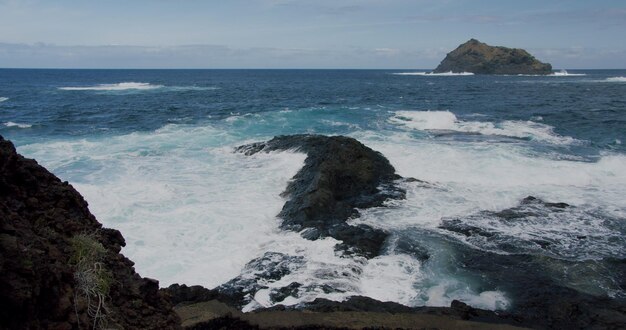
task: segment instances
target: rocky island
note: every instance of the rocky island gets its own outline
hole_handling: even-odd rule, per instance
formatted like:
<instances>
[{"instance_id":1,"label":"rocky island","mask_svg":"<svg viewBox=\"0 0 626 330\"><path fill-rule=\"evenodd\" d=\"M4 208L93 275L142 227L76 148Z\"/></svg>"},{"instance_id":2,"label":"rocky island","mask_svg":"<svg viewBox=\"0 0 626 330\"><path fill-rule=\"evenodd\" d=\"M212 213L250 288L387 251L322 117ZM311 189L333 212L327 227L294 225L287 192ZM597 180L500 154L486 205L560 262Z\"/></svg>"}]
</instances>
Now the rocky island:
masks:
<instances>
[{"instance_id":1,"label":"rocky island","mask_svg":"<svg viewBox=\"0 0 626 330\"><path fill-rule=\"evenodd\" d=\"M544 75L552 73L552 68L551 64L541 62L525 50L516 48L510 48L498 46L491 46L474 39L470 39L446 55L444 59L433 72L435 73L456 72L470 72L476 74L521 74Z\"/></svg>"}]
</instances>

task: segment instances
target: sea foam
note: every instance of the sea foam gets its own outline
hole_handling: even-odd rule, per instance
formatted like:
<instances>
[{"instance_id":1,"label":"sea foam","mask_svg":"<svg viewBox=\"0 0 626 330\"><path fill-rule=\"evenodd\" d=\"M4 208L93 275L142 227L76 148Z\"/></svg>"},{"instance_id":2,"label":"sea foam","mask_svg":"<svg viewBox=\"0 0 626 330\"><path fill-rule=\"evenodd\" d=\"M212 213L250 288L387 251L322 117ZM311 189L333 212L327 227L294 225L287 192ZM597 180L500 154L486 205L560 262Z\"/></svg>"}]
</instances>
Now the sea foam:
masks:
<instances>
[{"instance_id":1,"label":"sea foam","mask_svg":"<svg viewBox=\"0 0 626 330\"><path fill-rule=\"evenodd\" d=\"M482 292L474 292L468 288L460 290L457 284L441 284L443 289L427 294L423 291L437 284L424 275L419 261L406 255L387 255L368 260L362 257L338 255L334 247L339 241L329 238L312 241L302 238L299 233L280 230L277 216L285 200L280 195L293 175L303 166L304 154L290 152L264 153L247 156L232 152L232 146L252 142L239 138L233 130L210 126L199 127L179 125L168 125L153 132L137 133L98 139L67 140L20 146L20 152L35 158L62 178L70 181L90 203L90 209L105 226L119 229L126 239L125 255L135 261L137 270L143 275L159 279L164 286L174 283L198 284L211 288L221 284L240 274L245 264L269 251L303 258L305 264L277 281L263 284L266 288L257 292L245 310L273 306L268 294L273 290L297 281L304 288L298 297L288 297L280 304L291 305L323 298L340 301L354 295L363 295L413 305L449 305L450 301L459 297L477 302L475 306L487 308L491 305L478 302ZM456 283L452 278L445 283ZM324 287L335 288L328 292Z\"/></svg>"},{"instance_id":2,"label":"sea foam","mask_svg":"<svg viewBox=\"0 0 626 330\"><path fill-rule=\"evenodd\" d=\"M618 77L610 77L605 80L605 81L610 82L626 82L626 77L620 76Z\"/></svg>"},{"instance_id":3,"label":"sea foam","mask_svg":"<svg viewBox=\"0 0 626 330\"><path fill-rule=\"evenodd\" d=\"M468 72L454 72L450 71L450 72L437 73L431 72L408 72L392 73L393 75L410 76L470 76L474 75L474 73Z\"/></svg>"},{"instance_id":4,"label":"sea foam","mask_svg":"<svg viewBox=\"0 0 626 330\"><path fill-rule=\"evenodd\" d=\"M220 87L210 86L168 86L139 82L121 82L123 83L109 84L103 84L92 86L83 86L61 87L58 90L73 91L137 91L158 90L178 92L187 91L203 91L218 90Z\"/></svg>"},{"instance_id":5,"label":"sea foam","mask_svg":"<svg viewBox=\"0 0 626 330\"><path fill-rule=\"evenodd\" d=\"M434 140L418 142L407 135L399 134L382 139L376 134L361 133L357 136L367 145L383 153L402 176L418 178L429 184L406 183L407 200L393 202L393 208L370 209L362 211L362 216L354 221L393 231L402 231L408 228L429 228L438 232L442 219L461 219L469 224L513 238L528 242L539 238L555 243L544 253L572 259L593 259L601 257L624 257L624 242L618 228L624 225L619 222L626 216L626 205L621 197L626 193L626 155L606 155L596 162L585 162L549 159L532 152L522 145L490 143L451 144ZM570 209L541 217L508 223L485 216L467 217L483 211L496 212L517 206L523 198L531 195L552 202L564 202L574 206Z\"/></svg>"},{"instance_id":6,"label":"sea foam","mask_svg":"<svg viewBox=\"0 0 626 330\"><path fill-rule=\"evenodd\" d=\"M149 90L156 89L164 87L163 85L153 85L148 83L134 82L121 82L123 83L109 84L102 84L94 86L63 87L58 88L61 90L72 91L113 91L136 90Z\"/></svg>"},{"instance_id":7,"label":"sea foam","mask_svg":"<svg viewBox=\"0 0 626 330\"><path fill-rule=\"evenodd\" d=\"M303 164L304 155L291 153L263 153L250 157L235 153L223 144L229 135L208 127L198 128L170 125L151 133L138 133L94 140L74 140L24 146L21 151L34 157L60 176L72 181L77 190L90 202L90 210L107 226L119 229L125 236L127 243L123 253L136 262L136 267L142 275L157 278L165 285L176 283L200 284L211 288L236 276L246 263L264 252L262 245L274 240L279 232L277 215L284 201L280 196L288 181Z\"/></svg>"},{"instance_id":8,"label":"sea foam","mask_svg":"<svg viewBox=\"0 0 626 330\"><path fill-rule=\"evenodd\" d=\"M10 121L8 122L3 123L4 126L9 127L26 128L30 128L33 126L30 124L17 123L15 122Z\"/></svg>"},{"instance_id":9,"label":"sea foam","mask_svg":"<svg viewBox=\"0 0 626 330\"><path fill-rule=\"evenodd\" d=\"M338 254L333 247L339 242L331 238L309 241L294 232L280 230L277 215L285 201L280 195L293 175L302 167L305 157L302 153L284 152L245 156L231 151L233 146L266 139L299 112L278 111L252 115L236 115L201 126L167 125L154 131L101 138L53 141L19 147L20 152L35 158L63 179L68 180L85 196L93 213L107 226L119 229L126 238L125 254L135 262L141 275L159 279L164 286L174 283L215 287L241 274L247 262L270 251L303 258L304 264L275 282L263 283L266 288L255 293L245 310L272 306L271 291L297 282L303 285L299 295L287 297L281 304L292 305L321 298L341 301L354 294L412 305L448 306L454 298L484 309L503 309L510 305L505 292L471 286L448 271L456 265L428 266L438 258L435 254L427 264L408 255L392 252L372 259ZM525 143L450 143L436 139L414 138L413 130L463 130L466 125L473 130L506 130L507 134L520 135L506 125L460 120L450 111L408 111L394 113L386 120L405 129L392 131L355 130L352 136L385 155L400 175L427 181L400 183L407 191L407 200L390 202L393 207L366 209L352 223L364 223L393 233L418 228L440 235L443 218L458 217L525 242L533 236L570 244L578 236L589 235L588 245L563 245L563 257L580 259L620 255L619 242L600 248L597 232L614 236L611 219L626 218L626 208L622 196L626 195L626 156L605 154L595 163L551 159L531 151ZM529 194L553 202L565 202L577 207L577 212L565 212L550 223L526 222L513 226L466 218L483 211L498 211L513 207ZM533 137L546 133L549 139L568 139L551 134L550 127L539 126ZM608 222L578 215L594 213L599 209L605 210ZM513 128L535 127L536 123L512 122ZM465 244L486 248L476 242L465 240ZM318 110L299 115L320 115ZM329 116L327 127L335 128ZM463 240L450 233L451 239ZM551 229L542 233L541 226Z\"/></svg>"},{"instance_id":10,"label":"sea foam","mask_svg":"<svg viewBox=\"0 0 626 330\"><path fill-rule=\"evenodd\" d=\"M562 70L554 72L548 76L560 77L577 76L586 76L586 74L582 73L570 73L567 71L563 69Z\"/></svg>"},{"instance_id":11,"label":"sea foam","mask_svg":"<svg viewBox=\"0 0 626 330\"><path fill-rule=\"evenodd\" d=\"M3 102L8 100L10 98L4 97L0 97L0 102Z\"/></svg>"},{"instance_id":12,"label":"sea foam","mask_svg":"<svg viewBox=\"0 0 626 330\"><path fill-rule=\"evenodd\" d=\"M455 114L449 111L396 111L393 116L389 118L389 122L410 129L432 131L454 131L468 133L477 133L485 135L493 135L537 140L555 144L570 144L576 141L574 138L558 135L553 132L553 127L548 125L531 121L505 121L495 124L490 122L472 121L463 121L458 119Z\"/></svg>"}]
</instances>

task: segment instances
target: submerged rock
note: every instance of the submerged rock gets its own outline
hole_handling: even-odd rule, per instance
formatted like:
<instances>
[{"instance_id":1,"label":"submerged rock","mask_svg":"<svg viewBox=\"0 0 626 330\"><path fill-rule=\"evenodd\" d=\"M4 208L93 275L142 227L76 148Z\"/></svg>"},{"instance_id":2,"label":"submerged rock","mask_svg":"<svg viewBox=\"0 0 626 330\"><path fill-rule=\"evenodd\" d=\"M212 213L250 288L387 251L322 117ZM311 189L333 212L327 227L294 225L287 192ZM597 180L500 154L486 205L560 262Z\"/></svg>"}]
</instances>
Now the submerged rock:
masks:
<instances>
[{"instance_id":1,"label":"submerged rock","mask_svg":"<svg viewBox=\"0 0 626 330\"><path fill-rule=\"evenodd\" d=\"M444 256L448 261L459 265L458 273L478 283L482 290L502 290L512 303L506 311L523 324L534 328L567 329L597 328L602 329L617 329L626 325L626 286L623 280L626 276L626 261L622 258L616 258L600 254L599 251L588 251L588 242L576 243L580 240L589 241L592 237L549 237L540 236L528 231L532 228L542 228L541 232L550 233L550 227L562 219L568 226L572 218L591 216L565 203L550 203L529 195L516 206L499 212L485 211L465 217L443 220L439 228L456 236L460 241L450 240L446 243L450 253ZM614 242L618 249L624 243ZM592 259L589 253L596 253Z\"/></svg>"},{"instance_id":2,"label":"submerged rock","mask_svg":"<svg viewBox=\"0 0 626 330\"><path fill-rule=\"evenodd\" d=\"M279 214L283 221L280 228L301 232L306 239L315 239L329 236L344 242L338 247L345 251L358 253L368 257L373 257L378 255L388 234L384 231L364 225L351 226L345 222L352 217L358 216L358 209L382 206L387 199L405 199L405 191L395 185L394 181L401 178L386 158L381 154L369 148L352 138L340 136L302 135L291 136L279 136L267 142L257 143L238 147L237 151L250 155L257 153L284 150L297 150L307 154L304 167L295 175L282 195L289 197Z\"/></svg>"},{"instance_id":3,"label":"submerged rock","mask_svg":"<svg viewBox=\"0 0 626 330\"><path fill-rule=\"evenodd\" d=\"M300 256L290 256L285 254L274 252L266 252L263 256L252 260L246 265L239 276L221 285L215 289L218 292L230 303L236 306L241 307L250 302L255 293L261 289L267 288L266 284L280 280L284 276L289 274L304 264L304 258ZM290 284L291 292L298 289ZM282 293L287 294L288 289L285 287Z\"/></svg>"},{"instance_id":4,"label":"submerged rock","mask_svg":"<svg viewBox=\"0 0 626 330\"><path fill-rule=\"evenodd\" d=\"M622 220L600 212L586 210L561 202L547 202L532 196L528 196L520 201L517 206L497 211L483 211L465 216L453 218L443 218L439 228L454 234L465 242L482 249L503 253L530 254L538 254L570 259L595 259L603 257L620 257L626 242L626 229L622 224Z\"/></svg>"},{"instance_id":5,"label":"submerged rock","mask_svg":"<svg viewBox=\"0 0 626 330\"><path fill-rule=\"evenodd\" d=\"M444 59L434 71L435 73L454 72L469 72L477 74L532 74L543 75L552 73L552 66L548 63L543 63L539 61L533 56L523 49L509 48L497 46L490 46L475 39L471 39L446 55Z\"/></svg>"},{"instance_id":6,"label":"submerged rock","mask_svg":"<svg viewBox=\"0 0 626 330\"><path fill-rule=\"evenodd\" d=\"M570 261L547 257L519 254L498 254L457 245L455 255L450 257L462 261L462 269L469 271L477 278L485 279L482 288L504 290L512 301L512 305L506 312L525 326L541 329L622 329L626 323L626 300L622 297L612 297L599 293L586 293L579 285L582 281L593 282L599 279L600 272L609 267L615 267L610 270L615 278L625 275L624 261L607 260L577 261ZM587 267L587 273L570 282L566 277L575 275ZM601 280L593 285L604 285Z\"/></svg>"},{"instance_id":7,"label":"submerged rock","mask_svg":"<svg viewBox=\"0 0 626 330\"><path fill-rule=\"evenodd\" d=\"M87 203L71 185L60 180L34 161L23 157L17 153L12 143L0 137L0 307L0 329L36 329L43 328L66 329L101 327L132 329L175 329L180 327L180 320L173 311L170 302L158 290L158 281L140 277L134 270L132 262L119 253L125 243L121 234L116 230L104 228L88 210Z\"/></svg>"}]
</instances>

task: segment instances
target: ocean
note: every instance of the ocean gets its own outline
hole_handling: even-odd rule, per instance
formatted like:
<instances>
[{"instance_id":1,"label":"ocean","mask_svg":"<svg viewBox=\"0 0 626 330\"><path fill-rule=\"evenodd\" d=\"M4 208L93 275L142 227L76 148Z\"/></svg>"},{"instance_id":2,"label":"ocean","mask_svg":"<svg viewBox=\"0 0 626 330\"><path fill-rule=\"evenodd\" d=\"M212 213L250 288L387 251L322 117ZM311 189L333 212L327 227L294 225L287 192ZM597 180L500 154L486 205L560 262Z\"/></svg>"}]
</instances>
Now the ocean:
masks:
<instances>
[{"instance_id":1,"label":"ocean","mask_svg":"<svg viewBox=\"0 0 626 330\"><path fill-rule=\"evenodd\" d=\"M269 251L297 257L298 262L279 280L265 281L244 310L281 304L293 305L319 298L342 300L355 294L412 306L448 306L454 298L484 309L506 309L515 304L519 292L539 278L595 296L626 298L623 276L626 249L626 70L573 70L546 76L433 75L414 70L28 70L0 69L0 135L13 141L21 154L33 158L63 180L69 181L88 201L90 209L103 225L120 230L128 243L122 252L136 263L136 270L143 276L158 279L162 286L178 283L216 287L239 275L253 279L256 272L245 264ZM278 215L286 199L280 195L293 175L303 166L305 155L296 151L261 153L249 156L233 152L233 147L282 135L303 133L349 136L382 153L402 176L422 180L398 183L407 191L407 200L389 201L385 207L362 210L360 216L349 221L354 224L366 224L392 233L386 252L372 259L335 252L336 239L307 240L294 232L280 230ZM272 291L299 282L299 292L277 302L270 298ZM405 241L419 246L429 257L419 257L396 247Z\"/></svg>"}]
</instances>

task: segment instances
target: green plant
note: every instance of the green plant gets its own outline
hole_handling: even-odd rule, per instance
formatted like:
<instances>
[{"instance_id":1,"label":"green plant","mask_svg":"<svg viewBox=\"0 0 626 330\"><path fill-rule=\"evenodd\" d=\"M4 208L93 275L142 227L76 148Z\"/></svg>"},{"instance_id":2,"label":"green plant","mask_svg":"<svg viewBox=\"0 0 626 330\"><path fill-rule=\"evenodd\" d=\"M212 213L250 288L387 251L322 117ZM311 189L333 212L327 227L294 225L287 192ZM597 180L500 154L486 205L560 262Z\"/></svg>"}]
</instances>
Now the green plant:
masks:
<instances>
[{"instance_id":1,"label":"green plant","mask_svg":"<svg viewBox=\"0 0 626 330\"><path fill-rule=\"evenodd\" d=\"M107 270L102 261L106 255L106 249L101 243L97 241L94 234L80 234L74 236L70 239L72 251L69 262L75 269L74 276L76 287L74 297L75 305L79 297L84 298L87 302L87 314L93 321L92 328L106 328L107 320L107 316L106 299L108 298L113 278L111 272ZM78 321L78 312L76 311Z\"/></svg>"}]
</instances>

